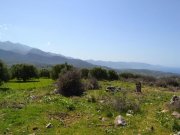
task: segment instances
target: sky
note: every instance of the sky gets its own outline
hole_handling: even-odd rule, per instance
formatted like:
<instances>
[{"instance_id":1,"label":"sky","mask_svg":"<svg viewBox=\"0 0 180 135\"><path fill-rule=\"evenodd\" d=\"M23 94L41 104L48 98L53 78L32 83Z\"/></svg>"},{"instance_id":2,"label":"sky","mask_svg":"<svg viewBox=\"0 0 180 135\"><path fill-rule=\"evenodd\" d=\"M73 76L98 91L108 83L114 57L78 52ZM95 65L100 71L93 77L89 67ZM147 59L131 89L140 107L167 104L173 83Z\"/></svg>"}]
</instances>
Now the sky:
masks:
<instances>
[{"instance_id":1,"label":"sky","mask_svg":"<svg viewBox=\"0 0 180 135\"><path fill-rule=\"evenodd\" d=\"M0 0L0 41L9 41L17 43L21 43L29 46L41 49L45 51L57 53L68 56L85 60L89 59L111 61L138 62L150 63L151 64L176 67L180 67L180 8L180 0Z\"/></svg>"}]
</instances>

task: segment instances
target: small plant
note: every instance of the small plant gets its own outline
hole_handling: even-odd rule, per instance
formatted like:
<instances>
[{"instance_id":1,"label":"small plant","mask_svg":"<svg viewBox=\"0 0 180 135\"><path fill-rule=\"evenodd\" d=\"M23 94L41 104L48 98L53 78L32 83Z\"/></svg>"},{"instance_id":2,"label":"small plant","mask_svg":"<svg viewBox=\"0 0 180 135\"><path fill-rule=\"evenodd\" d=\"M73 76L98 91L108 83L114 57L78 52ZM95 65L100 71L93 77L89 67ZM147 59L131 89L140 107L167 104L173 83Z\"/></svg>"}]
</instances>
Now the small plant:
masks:
<instances>
[{"instance_id":1,"label":"small plant","mask_svg":"<svg viewBox=\"0 0 180 135\"><path fill-rule=\"evenodd\" d=\"M74 105L73 104L69 104L67 107L68 110L70 111L74 111L76 109Z\"/></svg>"},{"instance_id":2,"label":"small plant","mask_svg":"<svg viewBox=\"0 0 180 135\"><path fill-rule=\"evenodd\" d=\"M136 112L140 111L140 105L137 103L131 100L130 100L123 98L117 98L113 101L115 102L112 102L112 105L115 109L116 110L119 112L127 112L129 110L134 110L132 111Z\"/></svg>"},{"instance_id":3,"label":"small plant","mask_svg":"<svg viewBox=\"0 0 180 135\"><path fill-rule=\"evenodd\" d=\"M173 123L172 127L173 131L180 131L180 121L176 120L174 120Z\"/></svg>"},{"instance_id":4,"label":"small plant","mask_svg":"<svg viewBox=\"0 0 180 135\"><path fill-rule=\"evenodd\" d=\"M96 101L96 100L95 96L88 96L88 102L95 103Z\"/></svg>"},{"instance_id":5,"label":"small plant","mask_svg":"<svg viewBox=\"0 0 180 135\"><path fill-rule=\"evenodd\" d=\"M106 115L107 117L111 118L115 115L110 111L108 111Z\"/></svg>"}]
</instances>

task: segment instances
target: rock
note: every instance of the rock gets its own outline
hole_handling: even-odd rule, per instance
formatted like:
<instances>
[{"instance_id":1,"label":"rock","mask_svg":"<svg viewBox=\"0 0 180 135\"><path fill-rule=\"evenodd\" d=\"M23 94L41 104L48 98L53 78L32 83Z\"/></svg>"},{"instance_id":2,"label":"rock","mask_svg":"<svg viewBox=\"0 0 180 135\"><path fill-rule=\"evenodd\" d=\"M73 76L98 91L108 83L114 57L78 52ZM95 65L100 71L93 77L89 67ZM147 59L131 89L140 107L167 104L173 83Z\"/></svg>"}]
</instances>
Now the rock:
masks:
<instances>
[{"instance_id":1,"label":"rock","mask_svg":"<svg viewBox=\"0 0 180 135\"><path fill-rule=\"evenodd\" d=\"M168 111L169 110L165 110L165 109L160 112L162 113L167 113Z\"/></svg>"},{"instance_id":2,"label":"rock","mask_svg":"<svg viewBox=\"0 0 180 135\"><path fill-rule=\"evenodd\" d=\"M180 113L179 113L175 111L172 113L172 117L173 116L178 119L180 119Z\"/></svg>"},{"instance_id":3,"label":"rock","mask_svg":"<svg viewBox=\"0 0 180 135\"><path fill-rule=\"evenodd\" d=\"M100 120L103 122L107 121L108 119L104 117L99 117L99 121Z\"/></svg>"},{"instance_id":4,"label":"rock","mask_svg":"<svg viewBox=\"0 0 180 135\"><path fill-rule=\"evenodd\" d=\"M115 127L119 126L123 126L127 125L127 124L124 118L120 115L116 117L114 121L114 123Z\"/></svg>"},{"instance_id":5,"label":"rock","mask_svg":"<svg viewBox=\"0 0 180 135\"><path fill-rule=\"evenodd\" d=\"M116 88L117 87L109 86L106 88L107 93L108 92L115 92Z\"/></svg>"},{"instance_id":6,"label":"rock","mask_svg":"<svg viewBox=\"0 0 180 135\"><path fill-rule=\"evenodd\" d=\"M37 135L34 133L30 134L28 135Z\"/></svg>"},{"instance_id":7,"label":"rock","mask_svg":"<svg viewBox=\"0 0 180 135\"><path fill-rule=\"evenodd\" d=\"M99 103L104 103L105 101L104 100L100 100Z\"/></svg>"},{"instance_id":8,"label":"rock","mask_svg":"<svg viewBox=\"0 0 180 135\"><path fill-rule=\"evenodd\" d=\"M131 117L132 117L134 113L133 110L128 110L126 114L126 116Z\"/></svg>"},{"instance_id":9,"label":"rock","mask_svg":"<svg viewBox=\"0 0 180 135\"><path fill-rule=\"evenodd\" d=\"M106 92L118 92L122 90L120 87L109 86L106 88Z\"/></svg>"},{"instance_id":10,"label":"rock","mask_svg":"<svg viewBox=\"0 0 180 135\"><path fill-rule=\"evenodd\" d=\"M173 135L180 135L180 131L175 134Z\"/></svg>"},{"instance_id":11,"label":"rock","mask_svg":"<svg viewBox=\"0 0 180 135\"><path fill-rule=\"evenodd\" d=\"M49 122L46 126L46 128L52 128L54 126L50 123Z\"/></svg>"},{"instance_id":12,"label":"rock","mask_svg":"<svg viewBox=\"0 0 180 135\"><path fill-rule=\"evenodd\" d=\"M58 94L59 93L57 89L54 89L53 93L56 94Z\"/></svg>"},{"instance_id":13,"label":"rock","mask_svg":"<svg viewBox=\"0 0 180 135\"><path fill-rule=\"evenodd\" d=\"M134 115L127 113L126 112L126 116L131 117Z\"/></svg>"},{"instance_id":14,"label":"rock","mask_svg":"<svg viewBox=\"0 0 180 135\"><path fill-rule=\"evenodd\" d=\"M132 114L133 116L134 112L133 110L128 110L127 112L128 114Z\"/></svg>"},{"instance_id":15,"label":"rock","mask_svg":"<svg viewBox=\"0 0 180 135\"><path fill-rule=\"evenodd\" d=\"M29 99L35 100L37 97L33 95L29 97L31 98Z\"/></svg>"},{"instance_id":16,"label":"rock","mask_svg":"<svg viewBox=\"0 0 180 135\"><path fill-rule=\"evenodd\" d=\"M172 105L176 103L180 103L180 97L175 95L171 98L170 103Z\"/></svg>"}]
</instances>

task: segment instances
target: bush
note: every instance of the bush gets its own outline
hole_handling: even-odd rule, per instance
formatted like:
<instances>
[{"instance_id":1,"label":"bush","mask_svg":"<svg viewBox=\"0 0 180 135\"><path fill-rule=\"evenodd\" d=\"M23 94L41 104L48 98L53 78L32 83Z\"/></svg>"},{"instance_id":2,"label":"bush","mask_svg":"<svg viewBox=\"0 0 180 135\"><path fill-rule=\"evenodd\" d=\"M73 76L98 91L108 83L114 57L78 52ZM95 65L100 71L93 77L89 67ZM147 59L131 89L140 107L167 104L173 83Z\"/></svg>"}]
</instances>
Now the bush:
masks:
<instances>
[{"instance_id":1,"label":"bush","mask_svg":"<svg viewBox=\"0 0 180 135\"><path fill-rule=\"evenodd\" d=\"M19 80L23 80L24 82L32 78L38 78L38 72L35 66L31 65L23 64L16 64L17 65L13 65L11 68L12 78L13 79L15 78Z\"/></svg>"},{"instance_id":2,"label":"bush","mask_svg":"<svg viewBox=\"0 0 180 135\"><path fill-rule=\"evenodd\" d=\"M98 79L92 78L91 78L87 80L85 84L85 88L88 90L100 89L99 88L99 84L97 80Z\"/></svg>"},{"instance_id":3,"label":"bush","mask_svg":"<svg viewBox=\"0 0 180 135\"><path fill-rule=\"evenodd\" d=\"M111 80L118 80L119 76L118 76L117 72L116 72L113 70L108 70L108 79Z\"/></svg>"},{"instance_id":4,"label":"bush","mask_svg":"<svg viewBox=\"0 0 180 135\"><path fill-rule=\"evenodd\" d=\"M1 86L2 82L7 82L10 78L10 76L7 68L5 64L1 61L0 62L0 84Z\"/></svg>"},{"instance_id":5,"label":"bush","mask_svg":"<svg viewBox=\"0 0 180 135\"><path fill-rule=\"evenodd\" d=\"M80 74L79 72L75 70L70 70L72 71L68 71L64 74L59 77L58 84L58 92L63 95L68 97L71 96L79 96L83 94L84 90L84 89L83 85L81 81Z\"/></svg>"},{"instance_id":6,"label":"bush","mask_svg":"<svg viewBox=\"0 0 180 135\"><path fill-rule=\"evenodd\" d=\"M59 64L52 67L51 76L52 79L55 80L59 78L59 75L64 73L74 68L73 67L72 65L68 65L67 63L64 64Z\"/></svg>"},{"instance_id":7,"label":"bush","mask_svg":"<svg viewBox=\"0 0 180 135\"><path fill-rule=\"evenodd\" d=\"M90 70L90 77L96 78L98 80L104 80L108 79L107 71L106 70L101 68L102 67L96 67Z\"/></svg>"}]
</instances>

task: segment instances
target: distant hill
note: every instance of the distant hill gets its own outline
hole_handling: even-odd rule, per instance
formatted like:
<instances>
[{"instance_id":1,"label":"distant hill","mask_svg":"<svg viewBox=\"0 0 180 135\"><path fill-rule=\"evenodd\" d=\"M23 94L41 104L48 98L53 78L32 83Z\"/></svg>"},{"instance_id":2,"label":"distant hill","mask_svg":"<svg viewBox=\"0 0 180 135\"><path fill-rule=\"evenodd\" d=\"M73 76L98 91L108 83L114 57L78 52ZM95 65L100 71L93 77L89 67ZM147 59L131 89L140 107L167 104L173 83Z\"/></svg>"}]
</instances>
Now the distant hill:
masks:
<instances>
[{"instance_id":1,"label":"distant hill","mask_svg":"<svg viewBox=\"0 0 180 135\"><path fill-rule=\"evenodd\" d=\"M165 67L163 66L156 65L152 65L144 63L132 62L119 62L105 61L101 61L87 60L87 62L88 62L95 65L105 66L110 68L122 70L129 69L129 71L132 71L132 69L136 71L140 71L138 70L144 71L151 70L155 71L168 72L173 73L180 74L180 68Z\"/></svg>"},{"instance_id":2,"label":"distant hill","mask_svg":"<svg viewBox=\"0 0 180 135\"><path fill-rule=\"evenodd\" d=\"M27 63L34 64L38 66L51 66L57 64L62 64L66 62L75 66L75 67L86 68L91 68L96 66L100 66L105 68L108 69L114 69L119 72L128 72L141 74L157 76L164 76L175 75L171 73L179 73L180 75L180 69L176 68L169 68L161 66L157 66L143 63L137 63L129 62L131 63L123 62L119 62L101 61L97 61L91 60L85 61L68 57L62 55L49 52L42 51L42 50L30 47L29 46L17 43L13 43L8 41L6 42L0 42L0 59L4 61L9 65L20 63ZM172 72L170 73L165 73L167 72Z\"/></svg>"},{"instance_id":3,"label":"distant hill","mask_svg":"<svg viewBox=\"0 0 180 135\"><path fill-rule=\"evenodd\" d=\"M39 65L48 65L61 64L66 62L73 65L77 67L85 67L87 68L94 67L94 65L82 60L78 59L68 58L64 56L57 54L46 52L43 51L35 48L32 48L28 46L20 44L16 44L8 41L6 42L0 42L0 58L8 64L25 63L29 63Z\"/></svg>"}]
</instances>

